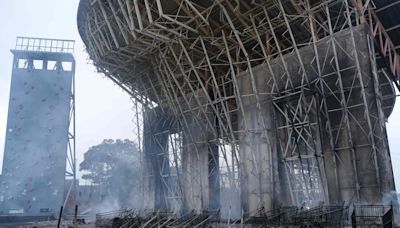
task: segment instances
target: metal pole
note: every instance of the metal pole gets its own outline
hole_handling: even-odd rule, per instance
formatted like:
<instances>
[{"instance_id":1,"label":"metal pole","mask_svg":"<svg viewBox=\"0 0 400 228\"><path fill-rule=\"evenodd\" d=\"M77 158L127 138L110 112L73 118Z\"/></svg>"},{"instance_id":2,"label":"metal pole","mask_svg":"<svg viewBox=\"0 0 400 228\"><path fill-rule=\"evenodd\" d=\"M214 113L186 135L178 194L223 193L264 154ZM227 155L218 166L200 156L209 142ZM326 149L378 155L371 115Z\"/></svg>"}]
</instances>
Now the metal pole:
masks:
<instances>
[{"instance_id":1,"label":"metal pole","mask_svg":"<svg viewBox=\"0 0 400 228\"><path fill-rule=\"evenodd\" d=\"M61 221L63 210L63 206L61 206L61 207L58 220L57 227L58 228L60 227Z\"/></svg>"}]
</instances>

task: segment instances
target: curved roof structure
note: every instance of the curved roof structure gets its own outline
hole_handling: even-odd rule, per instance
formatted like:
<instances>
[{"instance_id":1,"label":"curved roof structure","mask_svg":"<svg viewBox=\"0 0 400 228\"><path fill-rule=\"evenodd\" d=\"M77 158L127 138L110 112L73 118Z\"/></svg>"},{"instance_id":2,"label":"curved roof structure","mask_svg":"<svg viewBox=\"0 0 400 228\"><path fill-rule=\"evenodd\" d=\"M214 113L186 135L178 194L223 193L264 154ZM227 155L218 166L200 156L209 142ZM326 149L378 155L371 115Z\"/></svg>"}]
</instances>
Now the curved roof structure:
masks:
<instances>
[{"instance_id":1,"label":"curved roof structure","mask_svg":"<svg viewBox=\"0 0 400 228\"><path fill-rule=\"evenodd\" d=\"M185 0L165 1L155 0L133 1L95 1L81 0L78 13L78 25L80 34L95 65L102 71L130 93L158 102L162 90L155 74L175 74L179 84L185 84L181 76L186 75L191 82L200 81L205 86L214 83L233 71L238 74L262 63L267 59L273 59L296 50L328 35L346 28L344 5L352 5L353 1L332 0L328 1L295 1L291 0L281 1L207 1ZM400 5L379 0L377 12L387 25L390 35L398 36L398 21L392 14ZM182 66L182 69L167 69L169 64ZM327 16L333 19L330 26L327 22ZM394 45L396 49L399 42L396 38ZM188 88L182 88L185 92L190 92Z\"/></svg>"}]
</instances>

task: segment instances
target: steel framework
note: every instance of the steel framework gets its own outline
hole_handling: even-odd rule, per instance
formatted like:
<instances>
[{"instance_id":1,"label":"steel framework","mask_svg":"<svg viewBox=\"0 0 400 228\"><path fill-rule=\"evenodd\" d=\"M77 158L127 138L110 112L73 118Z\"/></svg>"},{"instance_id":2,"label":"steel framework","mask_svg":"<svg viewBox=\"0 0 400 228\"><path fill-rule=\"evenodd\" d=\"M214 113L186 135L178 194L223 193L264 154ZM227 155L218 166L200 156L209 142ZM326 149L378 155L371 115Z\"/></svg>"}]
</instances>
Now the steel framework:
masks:
<instances>
[{"instance_id":1,"label":"steel framework","mask_svg":"<svg viewBox=\"0 0 400 228\"><path fill-rule=\"evenodd\" d=\"M380 202L383 195L395 189L386 134L385 121L391 113L395 99L394 84L398 86L400 60L394 44L374 11L373 1L329 0L235 1L221 0L213 1L179 0L171 1L149 0L82 0L78 11L78 27L94 66L131 95L134 103L137 143L142 153L144 186L142 208L167 208L177 213L187 210L208 210L229 218L251 215L283 205L314 206L320 202L333 203L357 201ZM377 63L377 57L386 61Z\"/></svg>"}]
</instances>

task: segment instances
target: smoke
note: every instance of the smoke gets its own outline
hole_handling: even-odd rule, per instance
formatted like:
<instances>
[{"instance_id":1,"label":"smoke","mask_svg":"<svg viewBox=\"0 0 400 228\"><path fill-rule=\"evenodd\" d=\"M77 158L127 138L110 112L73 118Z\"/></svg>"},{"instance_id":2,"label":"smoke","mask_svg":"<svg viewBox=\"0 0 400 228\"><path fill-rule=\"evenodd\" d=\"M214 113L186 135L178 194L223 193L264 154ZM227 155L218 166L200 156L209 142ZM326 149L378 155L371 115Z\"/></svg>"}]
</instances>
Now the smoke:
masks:
<instances>
[{"instance_id":1,"label":"smoke","mask_svg":"<svg viewBox=\"0 0 400 228\"><path fill-rule=\"evenodd\" d=\"M96 183L91 186L80 186L80 201L82 206L87 208L85 211L92 214L122 209L141 209L142 181L140 170L140 163L138 151L135 144L129 140L104 140L102 143L89 149L85 154L85 159L80 166L81 170L89 171L89 174L82 176L85 178L90 179Z\"/></svg>"},{"instance_id":2,"label":"smoke","mask_svg":"<svg viewBox=\"0 0 400 228\"><path fill-rule=\"evenodd\" d=\"M396 192L397 191L391 191L389 192L384 194L382 198L382 203L385 205L390 205L390 203L393 207L394 219L395 224L400 224L400 205L398 201L398 196Z\"/></svg>"},{"instance_id":3,"label":"smoke","mask_svg":"<svg viewBox=\"0 0 400 228\"><path fill-rule=\"evenodd\" d=\"M96 203L90 207L90 213L88 214L94 214L108 212L117 210L121 209L121 207L118 201L118 199L112 198L102 201L100 201Z\"/></svg>"},{"instance_id":4,"label":"smoke","mask_svg":"<svg viewBox=\"0 0 400 228\"><path fill-rule=\"evenodd\" d=\"M241 218L241 199L239 190L237 188L230 186L224 186L221 188L220 201L221 206L220 217L223 221L224 220L230 221Z\"/></svg>"},{"instance_id":5,"label":"smoke","mask_svg":"<svg viewBox=\"0 0 400 228\"><path fill-rule=\"evenodd\" d=\"M382 203L385 204L393 204L393 207L399 207L398 199L396 191L391 191L389 192L384 194L382 198Z\"/></svg>"}]
</instances>

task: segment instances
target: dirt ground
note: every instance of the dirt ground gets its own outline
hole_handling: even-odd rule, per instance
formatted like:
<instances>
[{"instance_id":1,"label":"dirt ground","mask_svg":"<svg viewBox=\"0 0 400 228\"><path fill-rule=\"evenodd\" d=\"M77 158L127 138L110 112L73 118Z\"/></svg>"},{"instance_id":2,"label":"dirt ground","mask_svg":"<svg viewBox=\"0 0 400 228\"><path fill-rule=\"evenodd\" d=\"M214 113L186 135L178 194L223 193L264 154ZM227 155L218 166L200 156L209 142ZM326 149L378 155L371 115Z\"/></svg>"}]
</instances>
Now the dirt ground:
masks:
<instances>
[{"instance_id":1,"label":"dirt ground","mask_svg":"<svg viewBox=\"0 0 400 228\"><path fill-rule=\"evenodd\" d=\"M59 221L47 221L43 222L34 222L19 224L0 224L1 227L4 228L52 228L57 227L57 222ZM86 221L85 224L78 224L77 227L80 228L95 228L95 221ZM60 225L61 228L73 228L73 226L72 221L62 221Z\"/></svg>"}]
</instances>

